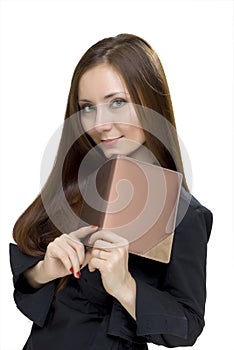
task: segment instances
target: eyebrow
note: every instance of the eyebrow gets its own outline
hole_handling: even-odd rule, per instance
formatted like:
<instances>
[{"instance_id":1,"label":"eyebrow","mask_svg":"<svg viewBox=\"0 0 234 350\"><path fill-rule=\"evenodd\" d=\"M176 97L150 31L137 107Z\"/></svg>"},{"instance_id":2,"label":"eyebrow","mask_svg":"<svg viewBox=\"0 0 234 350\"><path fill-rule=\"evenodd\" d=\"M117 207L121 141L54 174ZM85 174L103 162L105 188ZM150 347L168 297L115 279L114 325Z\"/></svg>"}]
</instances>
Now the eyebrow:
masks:
<instances>
[{"instance_id":1,"label":"eyebrow","mask_svg":"<svg viewBox=\"0 0 234 350\"><path fill-rule=\"evenodd\" d=\"M115 97L113 96L117 95L121 93L122 94L129 95L128 93L123 91L118 91L120 92L116 92L106 95L105 97L104 95L104 100L108 100L110 98ZM79 102L91 102L90 100L86 99L80 99Z\"/></svg>"}]
</instances>

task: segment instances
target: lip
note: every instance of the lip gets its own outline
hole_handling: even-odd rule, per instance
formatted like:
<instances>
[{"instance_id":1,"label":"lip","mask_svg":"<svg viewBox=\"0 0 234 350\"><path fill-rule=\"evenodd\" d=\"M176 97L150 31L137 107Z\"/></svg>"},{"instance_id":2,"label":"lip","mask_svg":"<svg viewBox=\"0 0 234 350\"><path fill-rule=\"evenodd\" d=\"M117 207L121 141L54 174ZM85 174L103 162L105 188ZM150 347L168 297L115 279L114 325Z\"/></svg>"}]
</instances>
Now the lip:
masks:
<instances>
[{"instance_id":1,"label":"lip","mask_svg":"<svg viewBox=\"0 0 234 350\"><path fill-rule=\"evenodd\" d=\"M120 136L120 137L105 139L103 139L101 140L102 144L104 144L108 146L110 146L115 144L124 136Z\"/></svg>"}]
</instances>

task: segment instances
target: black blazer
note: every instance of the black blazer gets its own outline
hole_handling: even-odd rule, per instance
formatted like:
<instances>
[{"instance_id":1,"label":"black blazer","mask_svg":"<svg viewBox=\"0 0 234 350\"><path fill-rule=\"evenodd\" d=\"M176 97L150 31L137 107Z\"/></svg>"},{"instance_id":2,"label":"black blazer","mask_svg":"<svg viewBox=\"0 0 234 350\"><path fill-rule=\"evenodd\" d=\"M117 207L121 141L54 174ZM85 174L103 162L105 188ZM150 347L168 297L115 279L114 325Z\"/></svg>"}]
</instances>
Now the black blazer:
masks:
<instances>
[{"instance_id":1,"label":"black blazer","mask_svg":"<svg viewBox=\"0 0 234 350\"><path fill-rule=\"evenodd\" d=\"M36 290L29 286L22 276L22 272L37 263L40 259L23 254L15 244L10 244L10 257L14 286L14 298L17 306L27 317L33 321L32 331L23 350L82 350L147 349L147 343L150 342L168 347L185 346L192 346L204 328L204 316L206 296L206 267L207 245L212 226L212 213L195 199L182 188L178 212L188 204L188 209L185 216L176 229L174 237L171 259L168 265L130 254L129 259L129 269L136 281L137 290L136 297L136 321L132 318L119 302L108 294L103 288L99 271L90 273L87 267L83 269L79 281L71 275L68 285L54 296L54 291L58 280L53 281Z\"/></svg>"}]
</instances>

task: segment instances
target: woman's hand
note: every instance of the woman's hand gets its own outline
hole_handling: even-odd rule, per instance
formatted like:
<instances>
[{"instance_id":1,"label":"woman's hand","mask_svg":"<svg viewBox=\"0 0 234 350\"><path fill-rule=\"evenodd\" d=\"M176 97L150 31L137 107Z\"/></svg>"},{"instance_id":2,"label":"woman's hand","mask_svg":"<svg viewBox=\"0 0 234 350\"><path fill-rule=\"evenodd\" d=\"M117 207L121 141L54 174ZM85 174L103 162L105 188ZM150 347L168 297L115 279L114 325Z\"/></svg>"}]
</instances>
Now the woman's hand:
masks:
<instances>
[{"instance_id":1,"label":"woman's hand","mask_svg":"<svg viewBox=\"0 0 234 350\"><path fill-rule=\"evenodd\" d=\"M97 230L97 226L90 226L86 227L83 227L75 231L68 234L63 234L55 239L50 243L48 245L45 255L44 259L31 269L27 270L24 274L28 281L33 287L38 288L43 284L55 279L66 276L67 275L73 273L76 278L80 278L80 272L81 266L85 266L87 263L87 257L89 257L85 255L85 248L80 240L96 230Z\"/></svg>"},{"instance_id":2,"label":"woman's hand","mask_svg":"<svg viewBox=\"0 0 234 350\"><path fill-rule=\"evenodd\" d=\"M120 301L120 302L132 316L134 319L135 317L136 284L128 269L128 241L112 232L107 230L102 230L93 234L87 243L94 246L91 252L91 258L88 264L89 271L92 272L96 269L100 270L103 285L106 291Z\"/></svg>"}]
</instances>

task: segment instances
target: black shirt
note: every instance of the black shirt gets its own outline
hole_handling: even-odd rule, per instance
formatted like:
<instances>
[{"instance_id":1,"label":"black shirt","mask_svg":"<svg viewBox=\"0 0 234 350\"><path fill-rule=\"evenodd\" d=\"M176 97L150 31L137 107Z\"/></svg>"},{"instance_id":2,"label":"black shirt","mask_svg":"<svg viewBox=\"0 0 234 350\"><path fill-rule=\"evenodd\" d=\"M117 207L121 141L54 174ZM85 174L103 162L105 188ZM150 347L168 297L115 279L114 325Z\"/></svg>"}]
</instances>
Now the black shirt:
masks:
<instances>
[{"instance_id":1,"label":"black shirt","mask_svg":"<svg viewBox=\"0 0 234 350\"><path fill-rule=\"evenodd\" d=\"M136 282L136 322L119 302L104 290L99 271L89 272L87 265L82 271L81 278L77 279L71 274L68 285L54 296L57 280L47 283L39 289L32 289L21 274L27 269L33 266L44 257L36 258L23 254L16 244L10 244L10 255L15 289L14 296L17 307L33 322L32 331L23 350L109 350L146 349L149 342L168 347L185 346L192 346L204 327L204 318L206 295L206 267L207 245L212 225L212 213L183 189L181 193L178 212L188 203L185 216L176 228L174 238L170 263L166 264L130 254L129 259L129 270Z\"/></svg>"}]
</instances>

